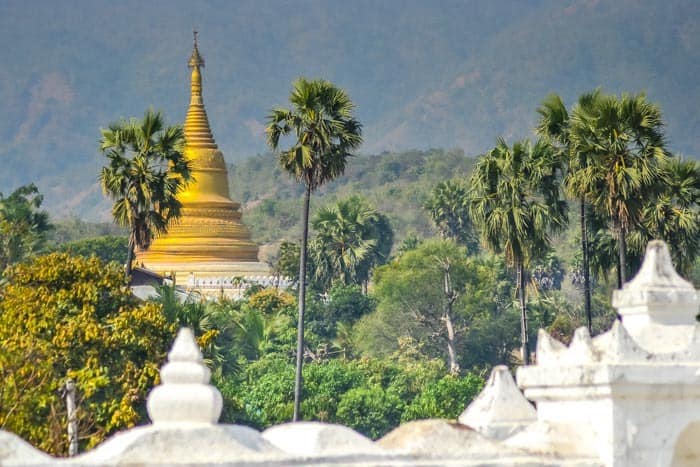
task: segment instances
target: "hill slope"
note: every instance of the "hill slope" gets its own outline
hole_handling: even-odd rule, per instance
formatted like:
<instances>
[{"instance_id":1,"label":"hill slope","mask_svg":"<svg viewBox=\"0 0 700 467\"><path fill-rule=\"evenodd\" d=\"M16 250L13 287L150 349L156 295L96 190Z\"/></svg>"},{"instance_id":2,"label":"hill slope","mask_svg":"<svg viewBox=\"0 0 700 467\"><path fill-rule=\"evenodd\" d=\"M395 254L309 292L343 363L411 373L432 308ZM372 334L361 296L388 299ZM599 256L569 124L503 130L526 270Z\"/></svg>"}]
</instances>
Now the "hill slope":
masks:
<instances>
[{"instance_id":1,"label":"hill slope","mask_svg":"<svg viewBox=\"0 0 700 467\"><path fill-rule=\"evenodd\" d=\"M73 214L91 219L107 219L107 205L95 183L101 160L96 150L100 127L122 116L140 115L150 104L165 111L171 122L183 118L188 100L188 73L185 66L191 47L191 27L201 30L201 49L208 63L205 72L205 98L215 136L229 161L238 161L265 150L262 128L267 110L276 105L285 104L291 81L299 75L327 78L346 88L358 107L358 116L365 126L365 155L410 148L457 147L472 155L485 151L499 134L511 138L527 136L534 123L536 105L549 92L557 91L570 101L580 93L600 85L610 92L646 90L665 112L671 149L691 155L700 154L700 142L694 138L700 122L696 109L700 106L700 9L694 0L571 0L427 1L419 0L354 1L328 0L243 0L232 3L215 0L154 2L67 0L62 2L6 0L0 3L0 40L4 44L0 72L0 101L4 107L0 121L0 191L7 193L20 184L35 181L47 196L47 206L59 215Z\"/></svg>"},{"instance_id":2,"label":"hill slope","mask_svg":"<svg viewBox=\"0 0 700 467\"><path fill-rule=\"evenodd\" d=\"M311 197L311 218L318 208L354 194L361 195L388 217L395 232L395 241L397 245L409 234L415 234L421 237L430 237L437 234L423 205L430 192L440 181L458 177L468 177L475 160L465 156L461 150L449 151L438 150L422 151L413 150L399 153L385 153L379 156L362 156L351 160L344 176L324 186ZM278 168L272 155L259 155L230 167L232 189L235 198L243 201L243 220L250 228L254 240L259 243L269 243L284 240L297 242L301 235L300 223L303 191L304 187Z\"/></svg>"}]
</instances>

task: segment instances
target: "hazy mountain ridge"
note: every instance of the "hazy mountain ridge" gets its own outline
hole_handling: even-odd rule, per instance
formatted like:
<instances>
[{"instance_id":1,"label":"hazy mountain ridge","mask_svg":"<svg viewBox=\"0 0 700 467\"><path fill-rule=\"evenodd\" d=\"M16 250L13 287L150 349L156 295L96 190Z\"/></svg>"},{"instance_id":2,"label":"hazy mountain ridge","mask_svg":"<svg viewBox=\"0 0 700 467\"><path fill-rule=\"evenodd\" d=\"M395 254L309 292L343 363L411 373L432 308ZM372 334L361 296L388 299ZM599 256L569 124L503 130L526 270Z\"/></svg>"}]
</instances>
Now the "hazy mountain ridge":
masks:
<instances>
[{"instance_id":1,"label":"hazy mountain ridge","mask_svg":"<svg viewBox=\"0 0 700 467\"><path fill-rule=\"evenodd\" d=\"M499 134L513 139L528 136L536 118L535 107L548 92L560 92L568 101L599 85L612 92L645 90L664 109L671 149L692 156L700 155L700 141L694 140L700 121L697 110L700 99L700 7L692 0L665 2L623 0L562 2L555 0L481 2L455 1L294 1L188 2L177 0L142 4L133 0L115 3L74 0L59 2L21 2L12 0L0 3L0 38L4 45L0 70L0 102L4 103L0 123L1 191L6 194L20 184L35 180L47 196L46 205L59 215L74 214L106 219L109 209L95 183L102 161L96 150L100 127L122 116L139 116L148 105L163 109L171 123L183 119L187 105L189 77L185 64L191 48L191 26L200 29L201 49L207 63L205 71L205 99L215 137L228 160L237 161L265 150L262 126L267 112L273 106L285 104L291 81L298 75L325 77L346 88L358 107L358 115L365 126L364 154L411 148L460 147L470 156L485 151Z\"/></svg>"}]
</instances>

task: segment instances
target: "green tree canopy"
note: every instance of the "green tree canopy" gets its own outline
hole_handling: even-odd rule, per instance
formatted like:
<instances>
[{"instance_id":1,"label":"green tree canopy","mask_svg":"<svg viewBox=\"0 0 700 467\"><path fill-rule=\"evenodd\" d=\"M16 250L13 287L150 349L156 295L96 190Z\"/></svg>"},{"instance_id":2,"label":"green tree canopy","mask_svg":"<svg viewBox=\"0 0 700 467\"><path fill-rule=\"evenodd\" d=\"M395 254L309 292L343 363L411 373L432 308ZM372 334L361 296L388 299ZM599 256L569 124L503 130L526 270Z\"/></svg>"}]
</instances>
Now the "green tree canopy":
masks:
<instances>
[{"instance_id":1,"label":"green tree canopy","mask_svg":"<svg viewBox=\"0 0 700 467\"><path fill-rule=\"evenodd\" d=\"M353 338L356 351L368 356L385 357L397 352L407 355L414 351L406 343L412 341L424 356L438 358L449 364L449 353L446 343L448 337L442 315L445 309L445 272L438 258L451 259L450 276L451 288L457 295L452 307L452 319L455 332L454 344L459 366L464 369L483 368L499 364L511 364L511 352L518 344L518 310L514 307L512 282L501 256L466 256L466 250L449 241L431 239L376 270L376 281L372 296L377 302L377 310L362 318L356 325Z\"/></svg>"},{"instance_id":2,"label":"green tree canopy","mask_svg":"<svg viewBox=\"0 0 700 467\"><path fill-rule=\"evenodd\" d=\"M381 347L393 352L400 337L409 336L423 344L435 347L435 356L444 357L451 371L456 372L459 368L457 352L460 346L465 328L464 315L458 312L455 302L461 297L467 282L468 261L466 249L449 240L428 240L413 250L408 251L390 263L376 269L374 295L377 301L377 312L363 320L360 326L364 344Z\"/></svg>"},{"instance_id":3,"label":"green tree canopy","mask_svg":"<svg viewBox=\"0 0 700 467\"><path fill-rule=\"evenodd\" d=\"M95 256L105 262L109 262L113 261L119 264L125 264L127 255L128 239L123 236L100 236L73 241L61 244L56 247L56 251L66 252L72 255L77 255L87 257Z\"/></svg>"},{"instance_id":4,"label":"green tree canopy","mask_svg":"<svg viewBox=\"0 0 700 467\"><path fill-rule=\"evenodd\" d=\"M6 197L0 193L0 273L9 265L22 260L41 250L46 240L46 234L52 227L49 221L48 212L40 210L43 198L34 184L30 184L21 187Z\"/></svg>"},{"instance_id":5,"label":"green tree canopy","mask_svg":"<svg viewBox=\"0 0 700 467\"><path fill-rule=\"evenodd\" d=\"M473 374L460 377L444 374L444 366L437 360L402 361L396 356L383 360L368 358L348 361L339 359L310 363L304 367L305 394L301 409L304 419L344 424L374 439L381 437L403 421L424 417L441 417L455 419L478 393L483 385L483 378ZM288 421L293 411L293 395L290 387L294 376L294 367L288 359L277 355L269 355L249 365L241 380L226 379L222 387L226 410L225 415L227 422L243 423L261 429Z\"/></svg>"}]
</instances>

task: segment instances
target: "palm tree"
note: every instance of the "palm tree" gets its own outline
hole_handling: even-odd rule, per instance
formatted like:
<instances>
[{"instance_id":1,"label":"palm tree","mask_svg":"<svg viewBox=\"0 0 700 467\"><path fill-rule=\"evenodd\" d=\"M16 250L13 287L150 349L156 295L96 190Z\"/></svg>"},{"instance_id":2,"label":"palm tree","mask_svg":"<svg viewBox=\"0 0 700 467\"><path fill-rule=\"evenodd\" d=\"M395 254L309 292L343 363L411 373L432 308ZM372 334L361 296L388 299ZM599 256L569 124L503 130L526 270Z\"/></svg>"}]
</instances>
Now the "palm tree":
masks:
<instances>
[{"instance_id":1,"label":"palm tree","mask_svg":"<svg viewBox=\"0 0 700 467\"><path fill-rule=\"evenodd\" d=\"M532 259L542 257L550 245L550 233L558 231L566 225L566 206L560 195L557 159L550 145L541 139L533 145L528 141L517 142L510 148L504 140L499 138L496 147L479 158L471 179L470 202L470 212L473 220L480 230L484 244L495 253L503 253L508 264L516 270L518 296L521 314L521 351L524 364L529 364L529 351L525 289L526 283L526 268Z\"/></svg>"},{"instance_id":2,"label":"palm tree","mask_svg":"<svg viewBox=\"0 0 700 467\"><path fill-rule=\"evenodd\" d=\"M678 271L687 275L690 271L700 250L700 163L693 161L684 161L676 157L671 157L660 167L666 175L660 180L664 182L657 197L649 201L643 208L640 223L641 228L632 233L629 241L631 249L641 258L647 243L653 239L663 239L670 247L675 266Z\"/></svg>"},{"instance_id":3,"label":"palm tree","mask_svg":"<svg viewBox=\"0 0 700 467\"><path fill-rule=\"evenodd\" d=\"M181 126L165 126L161 113L149 109L142 120L132 119L113 123L106 129L101 129L100 149L110 163L102 169L99 177L103 192L114 200L112 214L116 223L129 229L128 251L125 275L130 276L135 248L146 250L155 235L165 233L170 222L178 218L181 212L181 204L177 197L191 179L191 167L181 151L184 143L184 136Z\"/></svg>"},{"instance_id":4,"label":"palm tree","mask_svg":"<svg viewBox=\"0 0 700 467\"><path fill-rule=\"evenodd\" d=\"M625 93L619 98L609 95L600 96L591 106L579 106L574 109L570 118L569 138L574 151L585 155L594 162L579 169L579 180L584 181L592 206L611 219L618 244L618 287L626 281L627 258L626 235L640 220L645 201L653 197L663 183L658 183L663 175L660 167L668 156L664 148L661 114L658 106L648 102L644 94L631 95Z\"/></svg>"},{"instance_id":5,"label":"palm tree","mask_svg":"<svg viewBox=\"0 0 700 467\"><path fill-rule=\"evenodd\" d=\"M303 329L305 302L306 268L310 194L325 183L341 175L353 150L359 147L362 141L360 124L353 116L354 105L346 93L326 80L309 80L300 78L294 82L290 98L293 109L276 108L271 111L266 129L268 145L279 154L280 166L305 185L305 191L302 218L303 231L300 251L297 350L295 385L294 422L299 419L302 382L301 377L304 343ZM289 149L278 151L281 138L293 134L295 140Z\"/></svg>"},{"instance_id":6,"label":"palm tree","mask_svg":"<svg viewBox=\"0 0 700 467\"><path fill-rule=\"evenodd\" d=\"M439 183L433 190L423 206L429 213L442 238L451 239L467 247L469 253L475 253L478 247L478 239L475 234L469 213L468 189L465 183L457 178Z\"/></svg>"},{"instance_id":7,"label":"palm tree","mask_svg":"<svg viewBox=\"0 0 700 467\"><path fill-rule=\"evenodd\" d=\"M540 119L536 128L536 133L540 136L546 138L553 147L565 168L564 173L564 185L568 194L579 201L584 302L584 306L589 332L592 328L591 293L590 268L589 260L590 254L588 232L587 200L591 195L589 181L585 176L584 168L591 164L591 159L585 152L575 149L571 143L570 134L570 117L562 98L556 94L549 94L536 111L540 114ZM596 90L579 96L577 107L583 111L589 110L601 96L600 90Z\"/></svg>"},{"instance_id":8,"label":"palm tree","mask_svg":"<svg viewBox=\"0 0 700 467\"><path fill-rule=\"evenodd\" d=\"M310 248L316 268L316 278L326 291L334 280L341 280L345 285L356 284L366 287L372 267L387 262L393 242L393 232L387 218L359 196L352 196L333 205L319 210L311 223L317 234Z\"/></svg>"}]
</instances>

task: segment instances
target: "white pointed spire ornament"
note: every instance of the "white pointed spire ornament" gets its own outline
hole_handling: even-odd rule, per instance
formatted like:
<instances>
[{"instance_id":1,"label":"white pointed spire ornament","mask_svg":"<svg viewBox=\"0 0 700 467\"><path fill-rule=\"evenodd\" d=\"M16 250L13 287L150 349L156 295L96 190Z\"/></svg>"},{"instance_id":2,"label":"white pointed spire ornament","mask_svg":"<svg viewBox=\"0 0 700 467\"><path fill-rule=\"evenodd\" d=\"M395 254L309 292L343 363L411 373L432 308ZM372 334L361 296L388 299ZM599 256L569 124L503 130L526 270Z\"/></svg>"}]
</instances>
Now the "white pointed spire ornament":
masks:
<instances>
[{"instance_id":1,"label":"white pointed spire ornament","mask_svg":"<svg viewBox=\"0 0 700 467\"><path fill-rule=\"evenodd\" d=\"M168 356L168 363L164 365L160 372L162 384L154 388L148 397L147 408L150 419L154 424L171 423L197 423L216 424L219 418L222 408L222 398L220 392L213 386L209 384L211 371L203 364L203 358L192 332L189 328L181 328Z\"/></svg>"},{"instance_id":2,"label":"white pointed spire ornament","mask_svg":"<svg viewBox=\"0 0 700 467\"><path fill-rule=\"evenodd\" d=\"M516 385L510 372L506 366L500 365L494 368L483 390L472 402L458 418L459 423L470 426L484 435L496 439L504 439L537 420L537 415L535 409L523 395Z\"/></svg>"},{"instance_id":3,"label":"white pointed spire ornament","mask_svg":"<svg viewBox=\"0 0 700 467\"><path fill-rule=\"evenodd\" d=\"M684 279L675 271L667 245L663 241L656 240L649 242L643 262L637 275L621 289L613 292L613 306L617 308L625 324L640 324L655 323L667 325L695 325L695 316L698 312L698 297L692 284Z\"/></svg>"},{"instance_id":4,"label":"white pointed spire ornament","mask_svg":"<svg viewBox=\"0 0 700 467\"><path fill-rule=\"evenodd\" d=\"M137 465L142 466L203 465L295 465L295 462L279 463L285 455L267 441L254 429L239 425L217 424L222 408L222 397L218 390L209 383L210 371L203 363L202 355L191 330L183 327L179 332L168 357L168 363L161 368L162 384L154 388L149 395L147 405L149 416L153 424L136 427L114 436L94 449L72 460L71 464L87 466Z\"/></svg>"},{"instance_id":5,"label":"white pointed spire ornament","mask_svg":"<svg viewBox=\"0 0 700 467\"><path fill-rule=\"evenodd\" d=\"M698 295L692 284L684 279L675 271L667 245L661 241L655 240L648 243L644 260L637 275L621 289L614 292L612 303L622 318L623 325L638 345L645 350L656 354L677 352L689 346L695 333L695 318L698 313Z\"/></svg>"}]
</instances>

